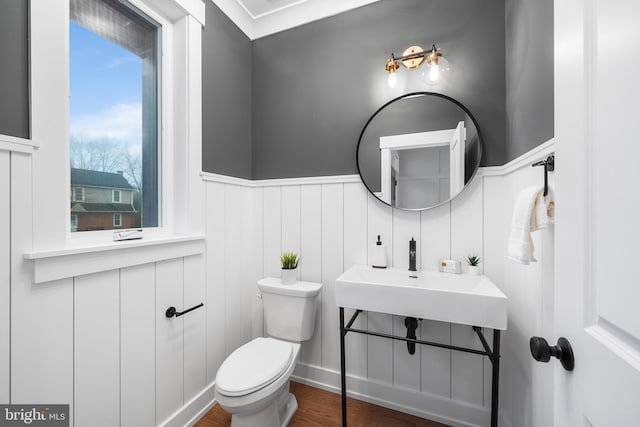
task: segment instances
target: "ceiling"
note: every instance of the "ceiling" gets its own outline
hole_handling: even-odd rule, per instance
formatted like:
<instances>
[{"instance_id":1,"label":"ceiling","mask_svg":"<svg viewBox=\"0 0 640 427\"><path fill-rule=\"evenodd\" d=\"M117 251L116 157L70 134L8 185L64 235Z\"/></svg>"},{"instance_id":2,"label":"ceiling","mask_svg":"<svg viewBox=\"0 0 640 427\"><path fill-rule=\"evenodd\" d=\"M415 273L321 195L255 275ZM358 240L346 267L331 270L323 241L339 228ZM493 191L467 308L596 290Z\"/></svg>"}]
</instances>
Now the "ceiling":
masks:
<instances>
[{"instance_id":1,"label":"ceiling","mask_svg":"<svg viewBox=\"0 0 640 427\"><path fill-rule=\"evenodd\" d=\"M342 13L380 0L211 0L252 40L295 27L330 16Z\"/></svg>"},{"instance_id":2,"label":"ceiling","mask_svg":"<svg viewBox=\"0 0 640 427\"><path fill-rule=\"evenodd\" d=\"M308 0L237 0L240 4L251 16L254 19L264 16L271 13L275 13L286 8L294 6L298 4L306 2Z\"/></svg>"}]
</instances>

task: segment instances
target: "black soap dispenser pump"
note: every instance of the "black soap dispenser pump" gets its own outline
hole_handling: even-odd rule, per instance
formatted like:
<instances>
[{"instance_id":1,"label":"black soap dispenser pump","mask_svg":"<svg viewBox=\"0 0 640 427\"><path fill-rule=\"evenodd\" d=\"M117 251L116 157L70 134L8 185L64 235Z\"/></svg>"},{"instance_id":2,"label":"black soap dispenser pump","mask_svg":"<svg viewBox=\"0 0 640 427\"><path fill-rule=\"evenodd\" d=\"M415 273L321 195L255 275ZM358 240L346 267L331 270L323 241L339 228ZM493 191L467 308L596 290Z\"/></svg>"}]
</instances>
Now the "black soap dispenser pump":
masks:
<instances>
[{"instance_id":1,"label":"black soap dispenser pump","mask_svg":"<svg viewBox=\"0 0 640 427\"><path fill-rule=\"evenodd\" d=\"M381 240L380 235L377 236L378 239L373 249L372 256L372 268L387 268L386 249L384 245Z\"/></svg>"}]
</instances>

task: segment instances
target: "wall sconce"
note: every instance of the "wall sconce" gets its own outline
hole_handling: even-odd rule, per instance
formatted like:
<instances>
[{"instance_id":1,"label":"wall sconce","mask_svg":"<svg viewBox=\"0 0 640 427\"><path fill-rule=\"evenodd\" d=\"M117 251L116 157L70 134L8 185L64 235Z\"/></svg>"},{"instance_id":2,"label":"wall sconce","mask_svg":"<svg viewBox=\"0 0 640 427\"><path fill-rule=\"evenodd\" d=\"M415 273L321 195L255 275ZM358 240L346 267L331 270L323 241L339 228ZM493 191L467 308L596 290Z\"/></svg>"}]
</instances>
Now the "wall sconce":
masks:
<instances>
[{"instance_id":1,"label":"wall sconce","mask_svg":"<svg viewBox=\"0 0 640 427\"><path fill-rule=\"evenodd\" d=\"M449 66L448 62L443 56L435 45L432 45L431 51L426 51L419 46L411 46L404 51L401 57L395 58L393 52L386 62L385 69L388 73L388 82L390 87L395 87L397 80L397 71L401 64L409 70L416 69L424 63L422 75L426 84L434 84L441 81L449 70Z\"/></svg>"}]
</instances>

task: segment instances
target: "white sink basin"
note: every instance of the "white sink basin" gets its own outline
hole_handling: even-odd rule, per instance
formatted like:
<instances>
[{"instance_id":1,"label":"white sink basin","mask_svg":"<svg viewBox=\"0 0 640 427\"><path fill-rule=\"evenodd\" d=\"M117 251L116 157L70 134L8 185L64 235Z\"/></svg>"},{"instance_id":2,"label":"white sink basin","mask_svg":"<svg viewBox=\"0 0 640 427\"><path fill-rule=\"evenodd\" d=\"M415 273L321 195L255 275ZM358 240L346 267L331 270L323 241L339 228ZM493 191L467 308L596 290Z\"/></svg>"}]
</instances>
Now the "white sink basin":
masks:
<instances>
[{"instance_id":1,"label":"white sink basin","mask_svg":"<svg viewBox=\"0 0 640 427\"><path fill-rule=\"evenodd\" d=\"M477 276L443 273L424 270L414 272L399 268L375 269L369 266L354 265L336 279L335 293L337 306L398 315L505 330L507 326L507 297L485 276Z\"/></svg>"}]
</instances>

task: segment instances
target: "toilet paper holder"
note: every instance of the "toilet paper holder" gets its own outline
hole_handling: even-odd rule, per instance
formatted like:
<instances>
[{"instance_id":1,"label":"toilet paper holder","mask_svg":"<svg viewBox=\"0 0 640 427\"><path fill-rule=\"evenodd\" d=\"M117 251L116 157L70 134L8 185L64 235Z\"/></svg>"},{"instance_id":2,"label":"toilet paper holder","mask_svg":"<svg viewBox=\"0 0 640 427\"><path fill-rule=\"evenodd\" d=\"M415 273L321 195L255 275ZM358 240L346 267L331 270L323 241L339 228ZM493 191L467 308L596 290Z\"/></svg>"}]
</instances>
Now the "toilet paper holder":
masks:
<instances>
[{"instance_id":1,"label":"toilet paper holder","mask_svg":"<svg viewBox=\"0 0 640 427\"><path fill-rule=\"evenodd\" d=\"M178 317L204 306L204 303L201 303L197 305L181 312L178 312L174 306L169 307L166 311L165 314L167 318Z\"/></svg>"}]
</instances>

